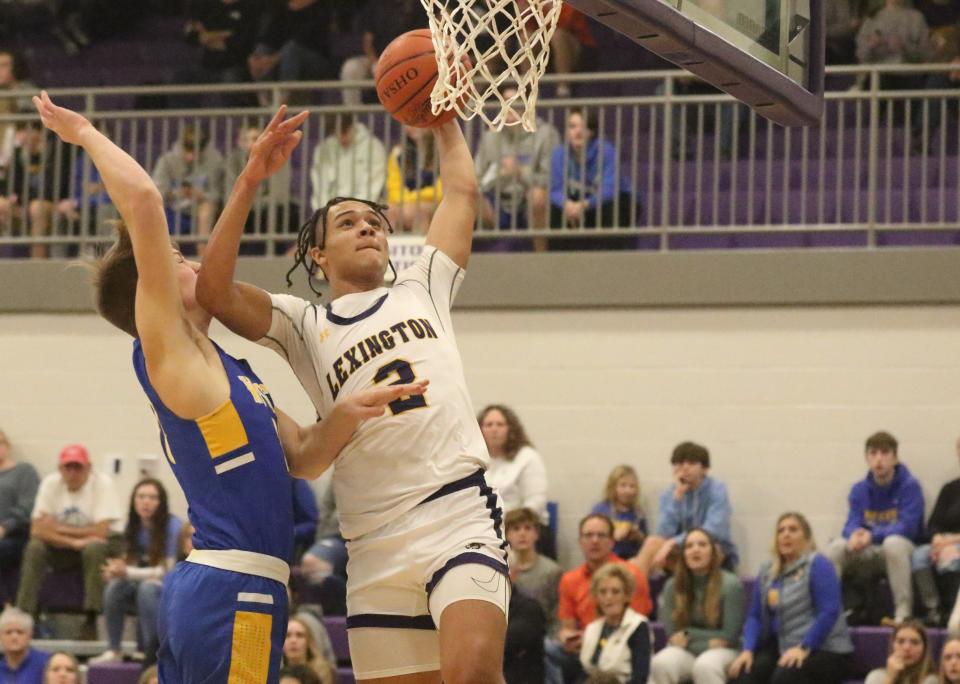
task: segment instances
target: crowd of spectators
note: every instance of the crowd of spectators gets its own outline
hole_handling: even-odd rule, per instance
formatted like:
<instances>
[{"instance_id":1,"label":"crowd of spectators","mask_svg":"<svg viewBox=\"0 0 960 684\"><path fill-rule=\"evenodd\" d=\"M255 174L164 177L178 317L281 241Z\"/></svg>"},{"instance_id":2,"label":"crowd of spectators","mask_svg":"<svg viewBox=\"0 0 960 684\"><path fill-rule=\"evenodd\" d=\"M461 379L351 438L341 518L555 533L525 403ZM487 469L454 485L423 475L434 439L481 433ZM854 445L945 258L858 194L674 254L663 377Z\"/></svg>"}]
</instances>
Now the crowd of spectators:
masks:
<instances>
[{"instance_id":1,"label":"crowd of spectators","mask_svg":"<svg viewBox=\"0 0 960 684\"><path fill-rule=\"evenodd\" d=\"M660 494L655 526L649 534L640 494L642 475L629 465L617 465L598 489L598 502L579 522L577 538L582 561L566 571L556 562L555 521L549 520L547 467L516 413L505 404L485 406L477 418L492 460L486 477L501 492L510 576L514 587L504 660L507 683L607 681L662 684L841 683L853 662L852 624L894 624L886 666L869 673L867 684L956 682L960 673L960 638L946 642L940 667L932 663L927 629L941 626L960 633L960 495L960 478L944 485L926 525L922 488L898 456L898 441L887 432L874 433L865 442L866 477L851 486L846 523L820 553L805 515L792 511L781 514L774 525L771 555L756 572L738 566L738 554L730 533L734 510L726 486L712 474L709 449L687 440L671 453L672 483ZM134 484L125 514L111 477L95 468L86 447L76 444L62 448L56 471L40 479L32 466L15 461L7 434L0 432L0 578L20 577L13 605L0 615L0 673L15 672L20 682L61 681L49 673L76 674L77 663L69 654L48 655L30 647L36 619L46 620L40 597L48 570L72 571L82 578L84 622L78 638L97 638L97 619L103 615L107 650L90 662L116 661L136 655L148 666L157 658L156 616L166 574L191 551L192 527L170 512L165 485L149 476ZM335 683L336 659L321 616L345 614L346 543L338 531L336 504L328 477L313 483L291 480L295 504L294 598L283 655L284 681ZM137 616L138 654L123 653L124 623L131 613ZM666 647L653 653L653 619L664 628ZM893 603L886 602L881 584L888 584Z\"/></svg>"}]
</instances>

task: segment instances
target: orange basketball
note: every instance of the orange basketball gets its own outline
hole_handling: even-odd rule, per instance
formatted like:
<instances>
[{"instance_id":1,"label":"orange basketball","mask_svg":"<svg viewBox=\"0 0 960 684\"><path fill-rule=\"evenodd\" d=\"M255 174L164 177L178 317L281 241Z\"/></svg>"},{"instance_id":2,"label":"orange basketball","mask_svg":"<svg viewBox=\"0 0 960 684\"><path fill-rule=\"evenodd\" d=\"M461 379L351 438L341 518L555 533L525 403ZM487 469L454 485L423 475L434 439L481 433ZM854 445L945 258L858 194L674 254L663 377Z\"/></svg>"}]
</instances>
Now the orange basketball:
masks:
<instances>
[{"instance_id":1,"label":"orange basketball","mask_svg":"<svg viewBox=\"0 0 960 684\"><path fill-rule=\"evenodd\" d=\"M455 117L457 113L453 109L443 112L438 116L434 116L431 110L430 96L438 75L437 63L429 29L418 29L403 34L392 41L381 53L375 72L376 87L379 100L387 111L400 122L415 127L430 128L444 123Z\"/></svg>"}]
</instances>

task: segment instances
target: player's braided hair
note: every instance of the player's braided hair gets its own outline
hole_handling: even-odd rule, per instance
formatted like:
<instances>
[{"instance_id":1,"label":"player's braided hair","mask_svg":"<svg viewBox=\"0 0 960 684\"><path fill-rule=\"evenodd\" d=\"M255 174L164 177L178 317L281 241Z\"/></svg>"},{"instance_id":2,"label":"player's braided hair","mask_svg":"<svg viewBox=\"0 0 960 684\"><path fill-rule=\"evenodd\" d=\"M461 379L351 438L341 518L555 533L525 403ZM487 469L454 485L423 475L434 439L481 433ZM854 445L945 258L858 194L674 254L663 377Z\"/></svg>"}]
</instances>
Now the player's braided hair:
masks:
<instances>
[{"instance_id":1,"label":"player's braided hair","mask_svg":"<svg viewBox=\"0 0 960 684\"><path fill-rule=\"evenodd\" d=\"M300 265L308 272L308 283L311 289L318 297L322 296L322 292L314 286L315 272L318 267L316 263L310 259L309 252L313 247L324 248L325 244L327 215L331 207L345 201L356 201L367 205L373 209L385 223L389 234L394 232L392 225L386 215L387 205L365 199L350 197L333 197L323 207L315 211L311 216L299 229L293 267L289 269L286 275L287 286L292 287L292 274ZM392 262L388 257L388 265L396 278L396 271Z\"/></svg>"}]
</instances>

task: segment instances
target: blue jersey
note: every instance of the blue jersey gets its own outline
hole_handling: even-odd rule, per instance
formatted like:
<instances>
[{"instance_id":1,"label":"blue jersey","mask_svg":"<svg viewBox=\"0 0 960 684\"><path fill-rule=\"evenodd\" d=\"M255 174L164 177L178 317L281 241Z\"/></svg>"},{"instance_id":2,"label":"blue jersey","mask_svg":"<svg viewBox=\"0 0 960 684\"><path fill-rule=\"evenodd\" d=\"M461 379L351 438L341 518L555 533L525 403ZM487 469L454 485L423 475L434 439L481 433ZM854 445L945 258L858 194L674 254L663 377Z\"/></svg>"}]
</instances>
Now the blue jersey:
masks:
<instances>
[{"instance_id":1,"label":"blue jersey","mask_svg":"<svg viewBox=\"0 0 960 684\"><path fill-rule=\"evenodd\" d=\"M246 361L235 359L215 345L230 384L230 398L211 414L195 420L181 419L165 406L150 383L141 346L139 340L134 342L133 362L137 375L158 419L163 450L187 499L189 518L195 529L193 544L197 550L239 550L269 555L289 563L293 552L293 513L291 481L277 429L277 418L272 398Z\"/></svg>"}]
</instances>

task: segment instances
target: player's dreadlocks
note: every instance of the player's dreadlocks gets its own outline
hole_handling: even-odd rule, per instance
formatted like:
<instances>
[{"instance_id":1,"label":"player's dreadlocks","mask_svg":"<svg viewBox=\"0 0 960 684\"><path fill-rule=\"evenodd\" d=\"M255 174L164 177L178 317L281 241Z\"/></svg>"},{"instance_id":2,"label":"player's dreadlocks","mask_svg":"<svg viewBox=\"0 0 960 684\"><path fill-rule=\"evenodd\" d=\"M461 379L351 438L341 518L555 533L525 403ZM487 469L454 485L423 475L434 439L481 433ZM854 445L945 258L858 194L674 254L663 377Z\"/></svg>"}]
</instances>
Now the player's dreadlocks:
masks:
<instances>
[{"instance_id":1,"label":"player's dreadlocks","mask_svg":"<svg viewBox=\"0 0 960 684\"><path fill-rule=\"evenodd\" d=\"M299 229L293 267L289 269L286 275L287 287L293 286L291 276L298 267L302 266L308 273L308 283L312 291L318 296L322 296L322 292L314 286L315 274L317 264L310 258L309 253L313 247L324 248L325 244L327 215L331 207L345 201L357 201L369 206L377 213L385 223L389 234L393 233L393 227L386 215L387 205L364 199L349 197L333 197L323 207L315 211L308 220ZM388 257L388 263L396 278L396 269ZM320 230L319 241L317 237L317 229L318 225Z\"/></svg>"}]
</instances>

